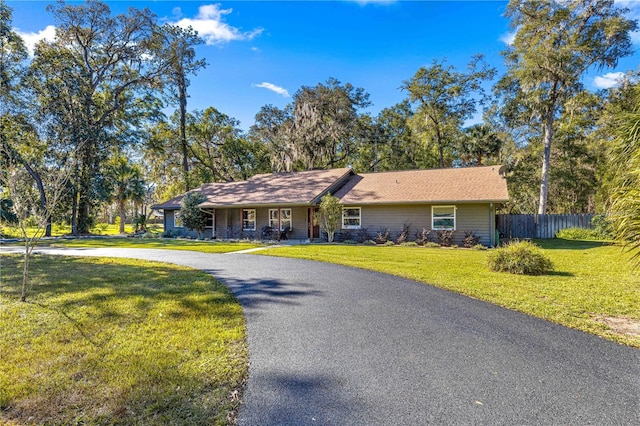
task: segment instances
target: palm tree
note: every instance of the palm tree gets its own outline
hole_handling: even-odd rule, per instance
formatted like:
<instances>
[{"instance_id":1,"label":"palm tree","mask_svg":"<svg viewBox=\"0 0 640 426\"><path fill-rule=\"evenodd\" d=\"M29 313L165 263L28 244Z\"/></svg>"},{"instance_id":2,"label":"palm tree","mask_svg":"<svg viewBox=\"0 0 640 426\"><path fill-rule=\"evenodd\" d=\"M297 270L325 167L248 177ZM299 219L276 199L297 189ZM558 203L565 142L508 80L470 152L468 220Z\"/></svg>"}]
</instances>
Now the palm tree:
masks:
<instances>
[{"instance_id":1,"label":"palm tree","mask_svg":"<svg viewBox=\"0 0 640 426\"><path fill-rule=\"evenodd\" d=\"M119 229L120 234L124 234L125 214L126 201L132 200L135 202L143 202L145 193L144 186L144 181L141 177L141 172L139 166L131 163L126 157L120 155L111 159L108 165L107 177L112 187L112 199L117 202L120 220Z\"/></svg>"},{"instance_id":2,"label":"palm tree","mask_svg":"<svg viewBox=\"0 0 640 426\"><path fill-rule=\"evenodd\" d=\"M632 89L631 96L635 107L630 110L619 112L617 123L617 133L612 157L615 174L613 182L613 192L610 212L615 227L616 237L626 245L633 254L635 266L640 268L640 84L636 84Z\"/></svg>"}]
</instances>

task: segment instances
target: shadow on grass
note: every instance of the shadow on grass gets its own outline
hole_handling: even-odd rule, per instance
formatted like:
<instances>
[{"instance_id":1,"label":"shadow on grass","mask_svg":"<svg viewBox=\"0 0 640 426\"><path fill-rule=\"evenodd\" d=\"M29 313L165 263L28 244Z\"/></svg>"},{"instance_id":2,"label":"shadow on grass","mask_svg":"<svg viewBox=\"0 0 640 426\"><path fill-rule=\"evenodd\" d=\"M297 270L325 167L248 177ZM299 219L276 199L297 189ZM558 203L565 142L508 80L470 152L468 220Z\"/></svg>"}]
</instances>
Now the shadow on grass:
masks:
<instances>
[{"instance_id":1,"label":"shadow on grass","mask_svg":"<svg viewBox=\"0 0 640 426\"><path fill-rule=\"evenodd\" d=\"M608 241L590 241L568 240L557 238L552 239L539 239L533 240L534 243L547 250L559 249L570 250L585 250L615 245L615 243Z\"/></svg>"}]
</instances>

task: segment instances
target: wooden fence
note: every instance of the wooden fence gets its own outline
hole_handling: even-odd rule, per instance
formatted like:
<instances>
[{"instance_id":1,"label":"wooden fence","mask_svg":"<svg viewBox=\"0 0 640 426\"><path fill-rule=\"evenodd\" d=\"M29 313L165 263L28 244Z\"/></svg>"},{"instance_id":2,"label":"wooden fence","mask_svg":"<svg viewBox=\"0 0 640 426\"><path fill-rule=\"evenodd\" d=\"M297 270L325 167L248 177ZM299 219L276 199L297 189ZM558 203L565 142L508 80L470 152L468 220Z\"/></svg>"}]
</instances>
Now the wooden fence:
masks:
<instances>
[{"instance_id":1,"label":"wooden fence","mask_svg":"<svg viewBox=\"0 0 640 426\"><path fill-rule=\"evenodd\" d=\"M588 229L592 229L591 220L594 214L559 214L537 215L497 215L497 228L500 233L501 238L539 238L543 239L554 238L556 233L563 229L574 227Z\"/></svg>"}]
</instances>

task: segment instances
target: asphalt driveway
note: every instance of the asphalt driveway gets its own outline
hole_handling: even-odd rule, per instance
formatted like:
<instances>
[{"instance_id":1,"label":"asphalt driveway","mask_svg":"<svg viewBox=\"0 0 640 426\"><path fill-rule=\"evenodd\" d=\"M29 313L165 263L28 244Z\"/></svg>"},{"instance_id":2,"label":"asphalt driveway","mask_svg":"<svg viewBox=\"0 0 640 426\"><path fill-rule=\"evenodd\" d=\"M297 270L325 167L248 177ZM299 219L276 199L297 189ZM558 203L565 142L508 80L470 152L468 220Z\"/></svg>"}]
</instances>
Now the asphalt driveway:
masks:
<instances>
[{"instance_id":1,"label":"asphalt driveway","mask_svg":"<svg viewBox=\"0 0 640 426\"><path fill-rule=\"evenodd\" d=\"M573 424L629 425L640 424L640 350L622 346L587 334L412 281L383 274L317 262L243 254L210 254L179 251L124 249L40 249L45 252L73 255L129 257L169 262L205 270L225 282L242 304L247 321L250 356L249 380L239 418L240 425L357 425L502 424L514 425Z\"/></svg>"}]
</instances>

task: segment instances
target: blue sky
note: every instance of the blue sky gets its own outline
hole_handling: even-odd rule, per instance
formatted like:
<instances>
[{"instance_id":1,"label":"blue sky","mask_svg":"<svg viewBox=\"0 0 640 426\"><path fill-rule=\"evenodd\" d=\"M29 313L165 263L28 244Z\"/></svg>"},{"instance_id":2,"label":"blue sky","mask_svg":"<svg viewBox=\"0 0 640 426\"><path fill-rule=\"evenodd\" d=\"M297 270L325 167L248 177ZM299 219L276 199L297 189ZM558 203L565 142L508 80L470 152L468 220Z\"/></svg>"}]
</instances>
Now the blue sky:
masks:
<instances>
[{"instance_id":1,"label":"blue sky","mask_svg":"<svg viewBox=\"0 0 640 426\"><path fill-rule=\"evenodd\" d=\"M333 76L344 83L348 82L367 91L373 104L368 111L374 114L403 100L407 95L398 88L422 66L428 66L434 60L443 59L460 69L464 68L473 54L483 53L488 63L503 73L504 69L501 53L509 37L508 21L502 16L507 3L502 1L256 1L228 2L194 1L160 1L107 1L114 13L122 13L129 7L148 7L164 22L187 26L192 25L207 43L197 47L198 57L205 58L209 65L191 78L189 110L213 107L241 121L241 128L248 129L261 106L271 104L282 108L292 100L291 96L302 86L312 86ZM40 38L53 36L54 22L46 7L49 1L10 1L6 2L13 10L13 25L29 44ZM609 86L618 73L638 69L640 54L620 60L617 69L594 70L585 77L584 84L591 89ZM640 18L640 1L620 1L632 10L630 16L635 19ZM640 47L640 35L633 34L636 48Z\"/></svg>"}]
</instances>

